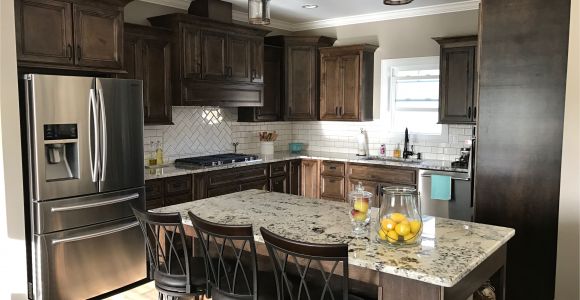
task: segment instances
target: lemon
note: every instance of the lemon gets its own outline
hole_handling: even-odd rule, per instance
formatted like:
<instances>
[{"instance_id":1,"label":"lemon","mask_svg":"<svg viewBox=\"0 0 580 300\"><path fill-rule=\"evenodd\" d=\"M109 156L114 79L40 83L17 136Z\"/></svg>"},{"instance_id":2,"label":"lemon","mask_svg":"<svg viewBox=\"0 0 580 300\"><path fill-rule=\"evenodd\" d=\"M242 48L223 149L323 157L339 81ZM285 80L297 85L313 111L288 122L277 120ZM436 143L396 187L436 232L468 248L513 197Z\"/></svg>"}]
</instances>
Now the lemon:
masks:
<instances>
[{"instance_id":1,"label":"lemon","mask_svg":"<svg viewBox=\"0 0 580 300\"><path fill-rule=\"evenodd\" d=\"M414 220L410 222L410 226L411 232L415 234L419 232L421 229L422 224L421 221L417 220Z\"/></svg>"},{"instance_id":2,"label":"lemon","mask_svg":"<svg viewBox=\"0 0 580 300\"><path fill-rule=\"evenodd\" d=\"M382 230L386 231L393 230L395 229L396 223L392 220L388 218L383 218L381 221L381 226Z\"/></svg>"},{"instance_id":3,"label":"lemon","mask_svg":"<svg viewBox=\"0 0 580 300\"><path fill-rule=\"evenodd\" d=\"M359 212L361 211L357 212L353 215L353 219L356 221L361 221L359 222L365 221L367 217L367 213L365 212Z\"/></svg>"},{"instance_id":4,"label":"lemon","mask_svg":"<svg viewBox=\"0 0 580 300\"><path fill-rule=\"evenodd\" d=\"M379 238L382 240L387 240L387 232L383 230L379 230L378 233Z\"/></svg>"},{"instance_id":5,"label":"lemon","mask_svg":"<svg viewBox=\"0 0 580 300\"><path fill-rule=\"evenodd\" d=\"M390 242L394 242L398 241L399 237L399 235L393 230L389 231L388 231L387 235L389 243Z\"/></svg>"},{"instance_id":6,"label":"lemon","mask_svg":"<svg viewBox=\"0 0 580 300\"><path fill-rule=\"evenodd\" d=\"M394 222L399 223L403 221L406 221L406 216L400 213L392 213L390 217Z\"/></svg>"},{"instance_id":7,"label":"lemon","mask_svg":"<svg viewBox=\"0 0 580 300\"><path fill-rule=\"evenodd\" d=\"M369 204L367 199L366 201L363 199L356 199L354 203L354 209L360 212L365 213L368 211L369 207Z\"/></svg>"},{"instance_id":8,"label":"lemon","mask_svg":"<svg viewBox=\"0 0 580 300\"><path fill-rule=\"evenodd\" d=\"M396 225L395 230L398 235L404 236L408 235L411 231L410 225L402 223L400 223Z\"/></svg>"},{"instance_id":9,"label":"lemon","mask_svg":"<svg viewBox=\"0 0 580 300\"><path fill-rule=\"evenodd\" d=\"M415 242L416 238L416 234L410 233L404 236L404 238L405 242L407 243L411 243Z\"/></svg>"},{"instance_id":10,"label":"lemon","mask_svg":"<svg viewBox=\"0 0 580 300\"><path fill-rule=\"evenodd\" d=\"M403 224L410 225L410 222L408 220L404 220L399 223Z\"/></svg>"}]
</instances>

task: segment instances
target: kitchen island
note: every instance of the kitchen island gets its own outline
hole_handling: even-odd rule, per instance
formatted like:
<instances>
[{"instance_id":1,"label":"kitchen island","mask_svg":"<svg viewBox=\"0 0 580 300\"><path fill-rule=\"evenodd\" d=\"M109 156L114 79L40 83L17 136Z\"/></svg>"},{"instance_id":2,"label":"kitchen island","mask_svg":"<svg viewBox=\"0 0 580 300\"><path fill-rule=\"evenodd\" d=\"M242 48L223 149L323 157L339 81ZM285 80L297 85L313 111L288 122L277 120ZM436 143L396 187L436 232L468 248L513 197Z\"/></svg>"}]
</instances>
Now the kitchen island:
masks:
<instances>
[{"instance_id":1,"label":"kitchen island","mask_svg":"<svg viewBox=\"0 0 580 300\"><path fill-rule=\"evenodd\" d=\"M503 299L505 274L505 266L507 243L515 233L513 229L488 225L425 216L421 245L412 247L394 248L377 242L374 234L375 230L370 230L369 237L355 238L352 234L352 228L348 214L349 206L345 203L306 198L289 194L273 193L257 190L249 190L241 192L155 209L154 212L177 212L181 213L187 232L193 234L187 211L213 222L227 224L253 224L255 241L260 245L263 241L259 231L259 227L264 227L284 237L306 242L331 244L336 243L347 243L349 247L349 260L351 278L368 282L378 286L379 299L393 299L404 296L408 299L457 299L464 300L471 294L486 280L495 275L498 299Z\"/></svg>"}]
</instances>

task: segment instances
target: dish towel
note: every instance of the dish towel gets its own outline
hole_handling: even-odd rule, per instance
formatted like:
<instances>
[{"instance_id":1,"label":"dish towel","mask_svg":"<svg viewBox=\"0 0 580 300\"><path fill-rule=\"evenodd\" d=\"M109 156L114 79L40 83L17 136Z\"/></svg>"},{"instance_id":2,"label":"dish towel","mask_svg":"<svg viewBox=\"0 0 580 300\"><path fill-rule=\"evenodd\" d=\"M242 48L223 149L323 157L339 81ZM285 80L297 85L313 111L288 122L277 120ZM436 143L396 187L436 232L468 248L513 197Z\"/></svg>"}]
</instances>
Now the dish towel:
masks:
<instances>
[{"instance_id":1,"label":"dish towel","mask_svg":"<svg viewBox=\"0 0 580 300\"><path fill-rule=\"evenodd\" d=\"M431 199L436 200L440 200L447 201L451 200L451 177L442 175L431 175Z\"/></svg>"}]
</instances>

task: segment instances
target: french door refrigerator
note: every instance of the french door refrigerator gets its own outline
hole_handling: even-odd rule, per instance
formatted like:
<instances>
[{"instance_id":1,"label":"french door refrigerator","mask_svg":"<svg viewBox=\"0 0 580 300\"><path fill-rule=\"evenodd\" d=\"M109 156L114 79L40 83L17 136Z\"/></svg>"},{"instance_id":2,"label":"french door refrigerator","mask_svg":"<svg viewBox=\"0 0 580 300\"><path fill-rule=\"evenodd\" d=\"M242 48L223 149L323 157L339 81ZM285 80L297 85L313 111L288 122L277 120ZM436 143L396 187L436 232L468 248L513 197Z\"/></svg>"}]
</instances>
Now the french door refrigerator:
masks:
<instances>
[{"instance_id":1,"label":"french door refrigerator","mask_svg":"<svg viewBox=\"0 0 580 300\"><path fill-rule=\"evenodd\" d=\"M22 81L23 98L26 110L26 145L28 160L27 175L28 185L27 192L30 226L29 238L30 260L30 297L36 299L86 299L106 293L146 278L146 260L144 238L130 208L130 204L144 209L142 81L133 80L29 74Z\"/></svg>"}]
</instances>

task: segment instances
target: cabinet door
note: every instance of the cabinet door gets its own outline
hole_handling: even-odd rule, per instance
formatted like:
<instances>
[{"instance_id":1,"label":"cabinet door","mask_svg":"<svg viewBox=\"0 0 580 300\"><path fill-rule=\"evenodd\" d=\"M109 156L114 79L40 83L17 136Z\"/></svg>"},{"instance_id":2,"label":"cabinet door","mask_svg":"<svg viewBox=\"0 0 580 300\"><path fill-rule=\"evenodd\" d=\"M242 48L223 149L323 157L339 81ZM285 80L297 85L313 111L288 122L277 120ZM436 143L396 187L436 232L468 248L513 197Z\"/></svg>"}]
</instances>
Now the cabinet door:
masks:
<instances>
[{"instance_id":1,"label":"cabinet door","mask_svg":"<svg viewBox=\"0 0 580 300\"><path fill-rule=\"evenodd\" d=\"M271 178L270 181L270 189L269 189L271 192L288 193L288 177L285 175L281 176L279 176Z\"/></svg>"},{"instance_id":2,"label":"cabinet door","mask_svg":"<svg viewBox=\"0 0 580 300\"><path fill-rule=\"evenodd\" d=\"M208 80L223 80L227 77L226 68L226 52L227 34L222 32L202 31L201 35L202 55L202 78Z\"/></svg>"},{"instance_id":3,"label":"cabinet door","mask_svg":"<svg viewBox=\"0 0 580 300\"><path fill-rule=\"evenodd\" d=\"M441 52L441 57L440 68L441 72L440 77L440 98L439 115L440 123L446 124L461 123L472 123L473 119L474 79L475 51L475 47L465 47L443 48Z\"/></svg>"},{"instance_id":4,"label":"cabinet door","mask_svg":"<svg viewBox=\"0 0 580 300\"><path fill-rule=\"evenodd\" d=\"M322 175L320 185L320 194L321 198L331 200L344 201L345 197L345 177L339 177Z\"/></svg>"},{"instance_id":5,"label":"cabinet door","mask_svg":"<svg viewBox=\"0 0 580 300\"><path fill-rule=\"evenodd\" d=\"M143 85L144 93L143 97L144 105L144 116L145 124L172 124L171 103L171 45L169 41L160 39L148 39L144 41L143 52L143 70L144 74Z\"/></svg>"},{"instance_id":6,"label":"cabinet door","mask_svg":"<svg viewBox=\"0 0 580 300\"><path fill-rule=\"evenodd\" d=\"M123 14L122 10L97 8L91 6L74 4L73 7L74 12L75 44L75 55L77 65L82 66L99 68L120 69L123 67L122 52L123 54Z\"/></svg>"},{"instance_id":7,"label":"cabinet door","mask_svg":"<svg viewBox=\"0 0 580 300\"><path fill-rule=\"evenodd\" d=\"M301 192L302 196L312 198L319 198L319 183L320 179L319 166L319 161L315 160L303 160L301 166Z\"/></svg>"},{"instance_id":8,"label":"cabinet door","mask_svg":"<svg viewBox=\"0 0 580 300\"><path fill-rule=\"evenodd\" d=\"M15 1L16 23L16 32L18 59L20 61L46 63L70 65L74 64L73 58L72 7L70 3L50 0L23 0L21 1Z\"/></svg>"},{"instance_id":9,"label":"cabinet door","mask_svg":"<svg viewBox=\"0 0 580 300\"><path fill-rule=\"evenodd\" d=\"M289 186L289 193L295 195L299 195L301 194L300 190L301 180L301 161L299 160L294 160L290 162Z\"/></svg>"},{"instance_id":10,"label":"cabinet door","mask_svg":"<svg viewBox=\"0 0 580 300\"><path fill-rule=\"evenodd\" d=\"M318 117L317 108L318 99L317 94L317 51L316 47L310 46L290 46L286 48L287 59L286 64L287 71L286 74L286 102L285 120L317 120Z\"/></svg>"},{"instance_id":11,"label":"cabinet door","mask_svg":"<svg viewBox=\"0 0 580 300\"><path fill-rule=\"evenodd\" d=\"M360 88L361 84L360 79L360 55L356 54L351 55L342 55L340 61L341 62L340 83L339 87L341 90L339 113L342 120L351 120L355 121L360 119L359 108L360 110Z\"/></svg>"},{"instance_id":12,"label":"cabinet door","mask_svg":"<svg viewBox=\"0 0 580 300\"><path fill-rule=\"evenodd\" d=\"M125 34L124 43L124 68L126 72L125 74L119 74L118 77L125 79L134 79L143 80L143 41L137 37Z\"/></svg>"},{"instance_id":13,"label":"cabinet door","mask_svg":"<svg viewBox=\"0 0 580 300\"><path fill-rule=\"evenodd\" d=\"M251 63L251 81L255 83L264 83L264 50L265 50L264 46L264 42L263 38L262 38L252 40L251 49L252 62Z\"/></svg>"},{"instance_id":14,"label":"cabinet door","mask_svg":"<svg viewBox=\"0 0 580 300\"><path fill-rule=\"evenodd\" d=\"M228 37L227 51L228 55L227 72L227 76L229 80L241 82L250 82L251 80L251 41L248 37L229 34Z\"/></svg>"},{"instance_id":15,"label":"cabinet door","mask_svg":"<svg viewBox=\"0 0 580 300\"><path fill-rule=\"evenodd\" d=\"M187 79L197 79L201 78L202 69L201 48L201 30L195 27L191 26L184 25L181 29L181 33L182 47L181 52L183 64L183 77Z\"/></svg>"},{"instance_id":16,"label":"cabinet door","mask_svg":"<svg viewBox=\"0 0 580 300\"><path fill-rule=\"evenodd\" d=\"M337 120L341 118L339 112L342 101L341 101L343 90L341 78L342 77L340 56L325 56L321 58L320 73L321 78L320 85L320 120Z\"/></svg>"},{"instance_id":17,"label":"cabinet door","mask_svg":"<svg viewBox=\"0 0 580 300\"><path fill-rule=\"evenodd\" d=\"M282 80L283 58L283 52L281 48L273 47L264 47L264 74L263 78L264 86L264 106L256 108L256 119L260 121L276 121L280 119L281 115L282 93Z\"/></svg>"}]
</instances>

